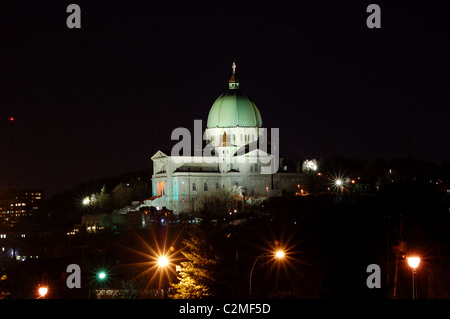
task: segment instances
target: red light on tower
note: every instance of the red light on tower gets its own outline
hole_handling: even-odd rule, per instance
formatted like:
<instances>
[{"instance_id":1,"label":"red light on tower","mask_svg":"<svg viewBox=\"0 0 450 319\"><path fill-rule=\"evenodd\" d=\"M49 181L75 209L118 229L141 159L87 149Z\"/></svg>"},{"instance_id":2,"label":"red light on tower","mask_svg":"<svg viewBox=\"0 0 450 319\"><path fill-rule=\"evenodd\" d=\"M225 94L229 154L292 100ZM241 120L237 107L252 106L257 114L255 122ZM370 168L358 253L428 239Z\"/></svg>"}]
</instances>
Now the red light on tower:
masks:
<instances>
[{"instance_id":1,"label":"red light on tower","mask_svg":"<svg viewBox=\"0 0 450 319\"><path fill-rule=\"evenodd\" d=\"M14 120L14 117L10 117L9 120L11 122L15 121Z\"/></svg>"}]
</instances>

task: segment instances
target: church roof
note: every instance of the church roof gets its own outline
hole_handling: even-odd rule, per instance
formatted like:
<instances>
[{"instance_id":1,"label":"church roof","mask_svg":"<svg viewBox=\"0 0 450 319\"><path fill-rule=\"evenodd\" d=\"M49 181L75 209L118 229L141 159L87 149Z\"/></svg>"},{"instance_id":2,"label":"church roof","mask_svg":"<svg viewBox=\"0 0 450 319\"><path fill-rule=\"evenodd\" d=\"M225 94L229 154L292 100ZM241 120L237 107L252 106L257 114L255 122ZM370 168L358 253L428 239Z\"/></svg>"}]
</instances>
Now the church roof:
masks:
<instances>
[{"instance_id":1,"label":"church roof","mask_svg":"<svg viewBox=\"0 0 450 319\"><path fill-rule=\"evenodd\" d=\"M211 173L215 173L219 172L219 169L217 165L211 165L203 166L193 165L183 164L174 171L174 173L181 172L196 172Z\"/></svg>"}]
</instances>

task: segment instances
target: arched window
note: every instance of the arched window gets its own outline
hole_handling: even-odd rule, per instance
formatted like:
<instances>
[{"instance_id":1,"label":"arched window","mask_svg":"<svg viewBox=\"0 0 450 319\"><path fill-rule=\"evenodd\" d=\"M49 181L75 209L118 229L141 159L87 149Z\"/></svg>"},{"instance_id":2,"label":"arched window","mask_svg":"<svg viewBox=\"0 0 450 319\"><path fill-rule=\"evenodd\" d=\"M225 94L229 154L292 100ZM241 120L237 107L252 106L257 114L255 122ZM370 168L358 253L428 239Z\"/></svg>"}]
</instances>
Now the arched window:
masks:
<instances>
[{"instance_id":1,"label":"arched window","mask_svg":"<svg viewBox=\"0 0 450 319\"><path fill-rule=\"evenodd\" d=\"M192 183L192 190L195 191L196 191L196 184L194 183Z\"/></svg>"},{"instance_id":2,"label":"arched window","mask_svg":"<svg viewBox=\"0 0 450 319\"><path fill-rule=\"evenodd\" d=\"M208 187L207 183L204 183L204 191L208 191Z\"/></svg>"},{"instance_id":3,"label":"arched window","mask_svg":"<svg viewBox=\"0 0 450 319\"><path fill-rule=\"evenodd\" d=\"M160 181L156 183L156 196L160 196L165 195L165 183L164 181Z\"/></svg>"}]
</instances>

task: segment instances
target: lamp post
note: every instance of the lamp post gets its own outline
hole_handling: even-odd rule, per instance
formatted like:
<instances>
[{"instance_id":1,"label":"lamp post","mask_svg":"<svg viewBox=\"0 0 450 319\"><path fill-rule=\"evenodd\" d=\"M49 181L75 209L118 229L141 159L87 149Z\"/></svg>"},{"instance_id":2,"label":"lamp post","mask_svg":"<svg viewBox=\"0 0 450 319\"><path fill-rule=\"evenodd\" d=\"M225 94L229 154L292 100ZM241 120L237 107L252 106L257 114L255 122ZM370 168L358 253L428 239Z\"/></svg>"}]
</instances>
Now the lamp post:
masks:
<instances>
[{"instance_id":1,"label":"lamp post","mask_svg":"<svg viewBox=\"0 0 450 319\"><path fill-rule=\"evenodd\" d=\"M161 296L160 297L162 300L164 296L163 295L161 292L161 282L162 278L161 271L166 268L169 264L170 262L167 256L166 255L162 255L158 257L157 264L160 271L160 277L158 287L158 292L157 296Z\"/></svg>"},{"instance_id":2,"label":"lamp post","mask_svg":"<svg viewBox=\"0 0 450 319\"><path fill-rule=\"evenodd\" d=\"M340 179L336 179L335 182L335 187L336 185L338 195L340 194L343 187L343 181Z\"/></svg>"},{"instance_id":3,"label":"lamp post","mask_svg":"<svg viewBox=\"0 0 450 319\"><path fill-rule=\"evenodd\" d=\"M412 269L412 279L413 295L413 299L416 299L415 284L415 282L416 270L420 262L420 258L418 257L408 257L407 260L409 265Z\"/></svg>"},{"instance_id":4,"label":"lamp post","mask_svg":"<svg viewBox=\"0 0 450 319\"><path fill-rule=\"evenodd\" d=\"M105 271L99 271L98 273L97 271L96 277L92 280L91 281L89 288L88 300L89 299L90 299L92 284L94 280L101 281L105 280L107 277L107 275ZM106 293L106 290L105 291Z\"/></svg>"},{"instance_id":5,"label":"lamp post","mask_svg":"<svg viewBox=\"0 0 450 319\"><path fill-rule=\"evenodd\" d=\"M263 257L270 256L274 256L275 259L280 259L284 257L285 255L285 253L281 250L279 250L275 252L267 252L262 254L258 256L254 262L250 272L249 289L249 299L251 299L252 291L252 276L253 270L258 260Z\"/></svg>"}]
</instances>

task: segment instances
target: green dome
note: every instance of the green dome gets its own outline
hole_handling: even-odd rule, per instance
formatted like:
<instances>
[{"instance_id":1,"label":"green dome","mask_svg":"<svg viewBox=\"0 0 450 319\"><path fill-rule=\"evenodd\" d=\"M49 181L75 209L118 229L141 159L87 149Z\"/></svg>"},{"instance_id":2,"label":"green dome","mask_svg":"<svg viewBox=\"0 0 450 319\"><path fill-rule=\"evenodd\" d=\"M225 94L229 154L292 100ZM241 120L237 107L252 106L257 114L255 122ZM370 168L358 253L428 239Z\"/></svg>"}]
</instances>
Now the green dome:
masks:
<instances>
[{"instance_id":1,"label":"green dome","mask_svg":"<svg viewBox=\"0 0 450 319\"><path fill-rule=\"evenodd\" d=\"M207 121L207 128L212 128L219 127L223 128L230 127L262 127L262 121L260 113L252 99L239 89L239 83L235 78L235 73L233 70L233 74L229 82L229 90L218 97L212 106L209 113Z\"/></svg>"}]
</instances>

